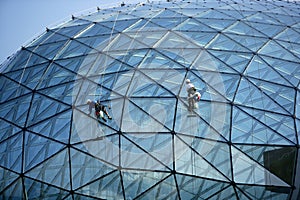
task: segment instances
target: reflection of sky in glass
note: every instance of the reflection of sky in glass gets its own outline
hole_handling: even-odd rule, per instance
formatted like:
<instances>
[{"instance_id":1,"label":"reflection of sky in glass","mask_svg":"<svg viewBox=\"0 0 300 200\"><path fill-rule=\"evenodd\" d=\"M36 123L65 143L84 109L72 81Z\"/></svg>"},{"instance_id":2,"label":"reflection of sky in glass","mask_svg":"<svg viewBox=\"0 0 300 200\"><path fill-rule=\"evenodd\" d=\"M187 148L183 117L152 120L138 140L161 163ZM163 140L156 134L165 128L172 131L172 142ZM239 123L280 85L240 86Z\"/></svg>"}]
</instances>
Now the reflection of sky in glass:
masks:
<instances>
[{"instance_id":1,"label":"reflection of sky in glass","mask_svg":"<svg viewBox=\"0 0 300 200\"><path fill-rule=\"evenodd\" d=\"M208 3L204 5L190 2L177 3L145 4L100 10L87 16L77 17L66 23L47 31L19 52L1 68L1 78L0 115L2 135L0 139L1 168L4 180L0 194L21 196L10 191L23 184L29 195L36 195L31 191L40 190L49 198L51 191L63 198L71 194L105 198L172 198L190 199L194 197L217 198L266 199L270 198L289 199L298 192L292 187L297 185L298 168L297 151L299 124L299 57L293 46L298 35L296 25L291 24L290 20L297 21L297 13L292 17L284 15L280 24L274 14L282 15L274 4L259 6L260 2L249 4ZM114 119L98 122L93 112L89 115L86 99L100 100ZM189 113L185 81L188 77L202 96L197 108ZM256 12L271 7L273 12ZM24 182L18 178L24 174ZM281 2L291 9L290 4ZM211 5L217 9L209 9ZM283 37L286 33L290 38Z\"/></svg>"}]
</instances>

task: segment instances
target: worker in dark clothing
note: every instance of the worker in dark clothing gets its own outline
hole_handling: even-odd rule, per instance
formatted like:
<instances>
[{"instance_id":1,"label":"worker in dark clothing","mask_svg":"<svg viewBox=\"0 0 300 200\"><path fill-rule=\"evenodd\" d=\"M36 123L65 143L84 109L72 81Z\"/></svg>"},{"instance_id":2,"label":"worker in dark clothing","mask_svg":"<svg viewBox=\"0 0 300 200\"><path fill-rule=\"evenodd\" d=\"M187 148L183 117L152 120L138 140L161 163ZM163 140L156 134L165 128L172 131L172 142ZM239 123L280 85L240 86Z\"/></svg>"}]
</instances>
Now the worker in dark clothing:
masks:
<instances>
[{"instance_id":1,"label":"worker in dark clothing","mask_svg":"<svg viewBox=\"0 0 300 200\"><path fill-rule=\"evenodd\" d=\"M104 105L102 104L101 104L100 100L96 101L92 101L89 99L88 98L87 103L89 106L89 115L91 114L93 107L95 110L95 114L97 118L97 119L101 119L106 122L107 121L104 116L104 114L106 115L108 119L112 119L112 118L108 113Z\"/></svg>"}]
</instances>

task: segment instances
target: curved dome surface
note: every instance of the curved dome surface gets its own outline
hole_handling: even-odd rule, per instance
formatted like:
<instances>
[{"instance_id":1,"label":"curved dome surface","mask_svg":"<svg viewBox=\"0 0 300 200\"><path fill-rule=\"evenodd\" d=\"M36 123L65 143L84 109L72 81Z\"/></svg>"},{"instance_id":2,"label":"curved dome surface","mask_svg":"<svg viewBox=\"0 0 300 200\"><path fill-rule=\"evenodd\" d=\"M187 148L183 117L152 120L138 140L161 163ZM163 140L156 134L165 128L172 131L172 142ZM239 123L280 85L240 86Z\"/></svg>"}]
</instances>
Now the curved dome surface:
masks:
<instances>
[{"instance_id":1,"label":"curved dome surface","mask_svg":"<svg viewBox=\"0 0 300 200\"><path fill-rule=\"evenodd\" d=\"M74 17L69 21L47 30L0 66L0 131L0 196L5 199L13 198L38 199L249 199L299 199L300 171L299 155L300 109L300 55L299 51L300 25L299 3L280 1L241 1L237 0L219 1L204 1L152 2L98 10L86 15ZM186 79L190 80L201 94L201 99L192 111L188 110ZM112 119L98 119L86 103L88 99L95 101L100 100L107 110Z\"/></svg>"}]
</instances>

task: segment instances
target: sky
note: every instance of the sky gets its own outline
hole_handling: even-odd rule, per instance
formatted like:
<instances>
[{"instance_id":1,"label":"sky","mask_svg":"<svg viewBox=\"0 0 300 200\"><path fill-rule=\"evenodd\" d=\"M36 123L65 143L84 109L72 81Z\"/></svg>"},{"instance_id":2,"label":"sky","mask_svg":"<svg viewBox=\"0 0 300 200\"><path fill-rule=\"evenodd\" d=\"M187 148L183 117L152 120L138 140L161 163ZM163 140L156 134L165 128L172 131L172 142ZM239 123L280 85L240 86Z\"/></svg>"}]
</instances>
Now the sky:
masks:
<instances>
[{"instance_id":1,"label":"sky","mask_svg":"<svg viewBox=\"0 0 300 200\"><path fill-rule=\"evenodd\" d=\"M106 8L120 5L122 2L127 3L134 3L145 2L145 0L0 0L0 52L0 64L4 62L7 58L29 42L41 34L46 30L46 26L50 28L59 23L70 20L72 15L77 16L90 11L95 12L97 8Z\"/></svg>"}]
</instances>

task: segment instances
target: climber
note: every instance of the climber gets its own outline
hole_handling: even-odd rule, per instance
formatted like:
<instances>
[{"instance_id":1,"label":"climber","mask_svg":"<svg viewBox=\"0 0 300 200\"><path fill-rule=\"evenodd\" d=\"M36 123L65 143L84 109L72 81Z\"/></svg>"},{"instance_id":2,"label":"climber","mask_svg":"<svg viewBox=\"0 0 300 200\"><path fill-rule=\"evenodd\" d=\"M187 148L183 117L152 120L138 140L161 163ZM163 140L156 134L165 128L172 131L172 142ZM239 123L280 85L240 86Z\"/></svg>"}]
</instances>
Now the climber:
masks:
<instances>
[{"instance_id":1,"label":"climber","mask_svg":"<svg viewBox=\"0 0 300 200\"><path fill-rule=\"evenodd\" d=\"M195 87L188 78L187 80L186 78L186 88L188 95L187 100L188 98L188 110L191 111L195 108L195 103L194 96L196 92L196 88Z\"/></svg>"},{"instance_id":2,"label":"climber","mask_svg":"<svg viewBox=\"0 0 300 200\"><path fill-rule=\"evenodd\" d=\"M104 116L104 114L109 118L107 119L112 119L112 118L108 113L104 105L102 104L101 104L100 100L95 101L91 101L89 98L87 101L87 103L89 106L89 115L91 114L93 107L95 110L95 114L97 118L97 119L101 119L106 122L107 121Z\"/></svg>"}]
</instances>

